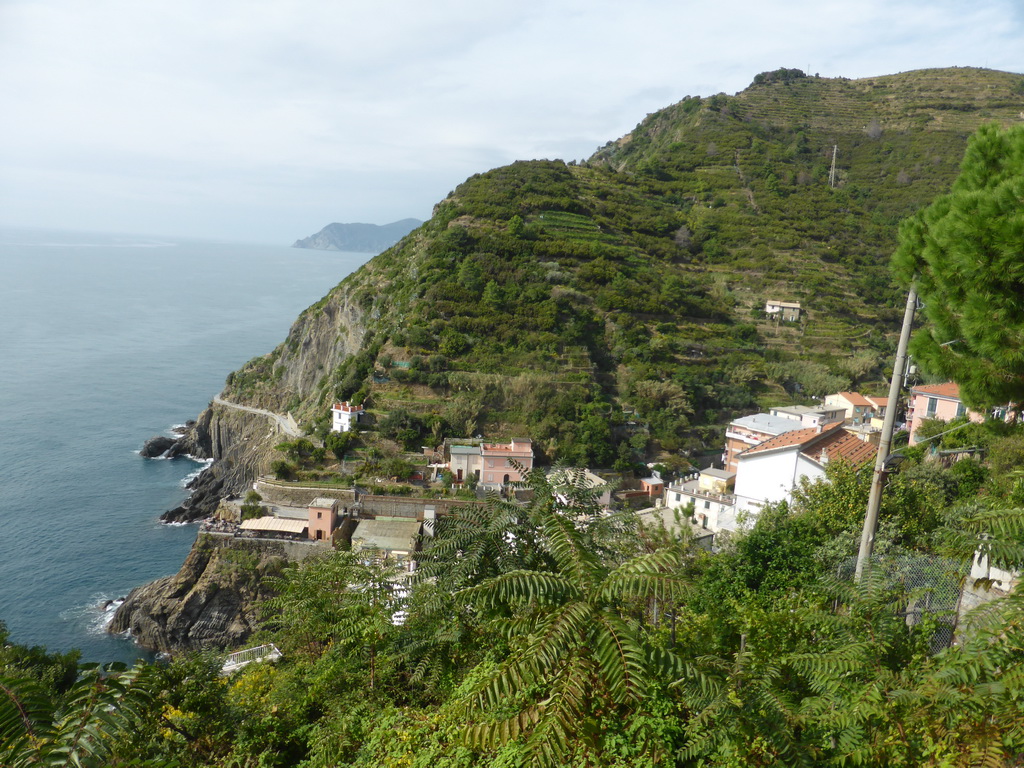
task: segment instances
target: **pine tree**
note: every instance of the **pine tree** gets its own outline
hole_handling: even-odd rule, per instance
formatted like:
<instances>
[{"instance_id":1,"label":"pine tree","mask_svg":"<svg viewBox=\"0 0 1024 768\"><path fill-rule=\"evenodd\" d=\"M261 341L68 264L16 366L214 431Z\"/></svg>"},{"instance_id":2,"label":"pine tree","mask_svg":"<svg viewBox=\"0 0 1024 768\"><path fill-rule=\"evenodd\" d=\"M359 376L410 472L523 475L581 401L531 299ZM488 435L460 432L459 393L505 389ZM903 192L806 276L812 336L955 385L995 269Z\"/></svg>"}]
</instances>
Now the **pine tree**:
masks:
<instances>
[{"instance_id":1,"label":"pine tree","mask_svg":"<svg viewBox=\"0 0 1024 768\"><path fill-rule=\"evenodd\" d=\"M897 278L907 286L914 280L929 324L914 337L910 351L926 371L957 381L965 404L977 408L1024 399L1024 125L1004 130L993 124L984 125L969 142L959 175L950 192L900 225L899 246L892 260Z\"/></svg>"}]
</instances>

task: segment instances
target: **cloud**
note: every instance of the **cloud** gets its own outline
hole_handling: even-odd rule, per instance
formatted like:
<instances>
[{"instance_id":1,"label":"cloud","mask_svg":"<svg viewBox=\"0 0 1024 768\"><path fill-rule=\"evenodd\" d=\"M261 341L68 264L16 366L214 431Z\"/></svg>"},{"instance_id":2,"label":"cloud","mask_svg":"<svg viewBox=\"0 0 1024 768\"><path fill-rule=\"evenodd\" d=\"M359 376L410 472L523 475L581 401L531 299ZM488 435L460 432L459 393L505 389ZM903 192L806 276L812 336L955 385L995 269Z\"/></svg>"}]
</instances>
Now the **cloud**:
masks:
<instances>
[{"instance_id":1,"label":"cloud","mask_svg":"<svg viewBox=\"0 0 1024 768\"><path fill-rule=\"evenodd\" d=\"M659 0L550 0L544 3L466 0L354 2L248 0L127 2L123 0L10 0L0 7L0 102L14 119L0 122L0 208L9 223L81 227L86 209L95 228L136 229L131 223L144 220L164 232L229 237L249 235L288 241L305 234L309 216L383 222L410 215L423 216L458 180L516 158L555 157L578 159L633 128L644 115L687 96L740 91L761 71L789 65L831 76L869 76L916 68L957 64L1021 70L1021 14L1010 0L975 5L939 0L767 3L730 0L713 4ZM224 227L217 227L216 210L224 210ZM245 224L246 209L260 222Z\"/></svg>"}]
</instances>

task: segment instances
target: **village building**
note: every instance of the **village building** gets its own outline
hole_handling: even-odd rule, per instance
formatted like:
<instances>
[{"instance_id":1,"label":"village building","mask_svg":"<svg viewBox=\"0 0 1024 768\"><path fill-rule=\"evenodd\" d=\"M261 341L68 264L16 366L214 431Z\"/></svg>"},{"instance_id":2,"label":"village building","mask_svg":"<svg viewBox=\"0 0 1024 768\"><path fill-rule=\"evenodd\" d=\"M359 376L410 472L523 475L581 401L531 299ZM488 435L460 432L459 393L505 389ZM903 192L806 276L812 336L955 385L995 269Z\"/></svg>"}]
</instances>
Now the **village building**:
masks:
<instances>
[{"instance_id":1,"label":"village building","mask_svg":"<svg viewBox=\"0 0 1024 768\"><path fill-rule=\"evenodd\" d=\"M777 406L769 409L769 415L788 419L799 422L801 426L806 428L822 426L842 421L844 417L842 408L828 405L812 406L796 405L792 406Z\"/></svg>"},{"instance_id":2,"label":"village building","mask_svg":"<svg viewBox=\"0 0 1024 768\"><path fill-rule=\"evenodd\" d=\"M864 424L870 425L871 419L877 414L877 407L872 400L855 392L840 392L825 397L825 404L829 406L840 407L844 410L844 420L848 425L857 426Z\"/></svg>"},{"instance_id":3,"label":"village building","mask_svg":"<svg viewBox=\"0 0 1024 768\"><path fill-rule=\"evenodd\" d=\"M777 319L788 322L794 322L800 319L802 310L799 302L788 302L773 300L767 300L765 306L765 314Z\"/></svg>"},{"instance_id":4,"label":"village building","mask_svg":"<svg viewBox=\"0 0 1024 768\"><path fill-rule=\"evenodd\" d=\"M736 457L742 452L767 440L787 432L802 429L802 423L786 416L775 416L763 413L737 418L729 424L726 430L725 454L723 458L726 471L736 472L737 468Z\"/></svg>"},{"instance_id":5,"label":"village building","mask_svg":"<svg viewBox=\"0 0 1024 768\"><path fill-rule=\"evenodd\" d=\"M481 443L482 478L480 484L484 489L497 490L513 482L521 481L526 473L533 468L533 455L532 440L523 438L513 438L509 444L495 443Z\"/></svg>"},{"instance_id":6,"label":"village building","mask_svg":"<svg viewBox=\"0 0 1024 768\"><path fill-rule=\"evenodd\" d=\"M449 446L449 460L446 467L452 474L456 483L462 483L471 478L479 481L483 465L482 460L482 451L480 445L466 445L454 444Z\"/></svg>"},{"instance_id":7,"label":"village building","mask_svg":"<svg viewBox=\"0 0 1024 768\"><path fill-rule=\"evenodd\" d=\"M702 528L713 532L720 529L719 521L725 511L730 513L735 505L734 487L737 475L733 472L712 468L708 468L695 475L691 475L666 487L664 495L664 506L671 509L687 509L692 503L693 509L690 518Z\"/></svg>"},{"instance_id":8,"label":"village building","mask_svg":"<svg viewBox=\"0 0 1024 768\"><path fill-rule=\"evenodd\" d=\"M285 517L265 516L243 521L240 525L241 531L260 537L295 539L305 539L308 525L307 520Z\"/></svg>"},{"instance_id":9,"label":"village building","mask_svg":"<svg viewBox=\"0 0 1024 768\"><path fill-rule=\"evenodd\" d=\"M985 415L975 411L968 410L959 397L959 386L954 381L940 384L915 386L911 388L906 415L906 421L910 434L909 445L917 444L917 431L925 419L937 419L943 421L950 421L966 415L971 422L979 423L985 421Z\"/></svg>"},{"instance_id":10,"label":"village building","mask_svg":"<svg viewBox=\"0 0 1024 768\"><path fill-rule=\"evenodd\" d=\"M652 497L662 497L664 489L664 482L660 476L656 474L649 477L640 479L640 488L643 494Z\"/></svg>"},{"instance_id":11,"label":"village building","mask_svg":"<svg viewBox=\"0 0 1024 768\"><path fill-rule=\"evenodd\" d=\"M332 407L332 431L337 432L347 432L352 430L355 424L359 422L364 412L362 405L354 405L347 401L343 402L336 402Z\"/></svg>"},{"instance_id":12,"label":"village building","mask_svg":"<svg viewBox=\"0 0 1024 768\"><path fill-rule=\"evenodd\" d=\"M313 500L308 506L308 538L312 540L330 542L338 521L338 500L322 497Z\"/></svg>"},{"instance_id":13,"label":"village building","mask_svg":"<svg viewBox=\"0 0 1024 768\"><path fill-rule=\"evenodd\" d=\"M744 517L755 518L765 503L789 500L794 489L803 479L813 481L825 477L825 468L830 461L844 461L859 466L872 459L878 451L873 444L863 441L843 428L842 423L830 427L802 429L781 434L739 454L735 487L736 505L732 513L727 511L719 515L719 528L735 530Z\"/></svg>"}]
</instances>

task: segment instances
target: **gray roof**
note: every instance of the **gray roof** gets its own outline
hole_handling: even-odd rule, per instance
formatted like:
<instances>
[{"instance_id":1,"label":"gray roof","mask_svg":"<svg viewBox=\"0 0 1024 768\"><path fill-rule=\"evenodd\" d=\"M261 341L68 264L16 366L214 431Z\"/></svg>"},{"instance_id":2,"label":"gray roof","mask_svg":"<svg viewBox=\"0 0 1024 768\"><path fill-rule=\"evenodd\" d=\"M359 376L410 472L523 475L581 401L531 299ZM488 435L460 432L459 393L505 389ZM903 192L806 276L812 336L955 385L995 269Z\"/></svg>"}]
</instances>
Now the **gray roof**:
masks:
<instances>
[{"instance_id":1,"label":"gray roof","mask_svg":"<svg viewBox=\"0 0 1024 768\"><path fill-rule=\"evenodd\" d=\"M451 455L477 455L481 454L481 449L479 445L475 446L465 445L451 445L449 451Z\"/></svg>"},{"instance_id":2,"label":"gray roof","mask_svg":"<svg viewBox=\"0 0 1024 768\"><path fill-rule=\"evenodd\" d=\"M736 474L737 473L713 468L708 468L701 471L701 474L720 479L727 480L735 478Z\"/></svg>"},{"instance_id":3,"label":"gray roof","mask_svg":"<svg viewBox=\"0 0 1024 768\"><path fill-rule=\"evenodd\" d=\"M352 536L353 548L375 548L385 551L414 551L416 544L416 537L420 534L421 523L415 520L360 520Z\"/></svg>"},{"instance_id":4,"label":"gray roof","mask_svg":"<svg viewBox=\"0 0 1024 768\"><path fill-rule=\"evenodd\" d=\"M331 509L337 502L338 500L324 497L317 497L308 505L311 507L324 508Z\"/></svg>"},{"instance_id":5,"label":"gray roof","mask_svg":"<svg viewBox=\"0 0 1024 768\"><path fill-rule=\"evenodd\" d=\"M795 420L763 413L759 413L737 419L731 422L730 426L743 427L772 435L778 435L786 432L807 428L800 422Z\"/></svg>"}]
</instances>

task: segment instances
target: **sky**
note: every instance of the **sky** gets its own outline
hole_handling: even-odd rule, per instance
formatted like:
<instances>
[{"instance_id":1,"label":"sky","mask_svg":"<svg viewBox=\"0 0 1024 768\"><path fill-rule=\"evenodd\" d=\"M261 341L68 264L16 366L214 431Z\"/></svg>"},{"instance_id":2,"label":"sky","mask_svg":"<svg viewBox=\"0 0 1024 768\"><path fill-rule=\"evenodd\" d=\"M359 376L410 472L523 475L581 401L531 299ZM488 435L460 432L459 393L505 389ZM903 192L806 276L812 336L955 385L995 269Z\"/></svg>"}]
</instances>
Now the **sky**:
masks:
<instances>
[{"instance_id":1,"label":"sky","mask_svg":"<svg viewBox=\"0 0 1024 768\"><path fill-rule=\"evenodd\" d=\"M428 219L433 206L468 176L521 159L583 160L601 146L631 131L647 114L687 97L740 92L762 71L794 67L826 77L868 77L930 67L973 66L1024 73L1024 0L758 0L363 0L0 0L0 225L133 233L288 245L332 222L386 223L408 217Z\"/></svg>"}]
</instances>

